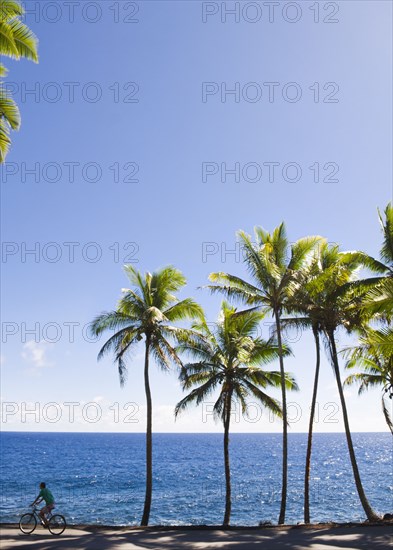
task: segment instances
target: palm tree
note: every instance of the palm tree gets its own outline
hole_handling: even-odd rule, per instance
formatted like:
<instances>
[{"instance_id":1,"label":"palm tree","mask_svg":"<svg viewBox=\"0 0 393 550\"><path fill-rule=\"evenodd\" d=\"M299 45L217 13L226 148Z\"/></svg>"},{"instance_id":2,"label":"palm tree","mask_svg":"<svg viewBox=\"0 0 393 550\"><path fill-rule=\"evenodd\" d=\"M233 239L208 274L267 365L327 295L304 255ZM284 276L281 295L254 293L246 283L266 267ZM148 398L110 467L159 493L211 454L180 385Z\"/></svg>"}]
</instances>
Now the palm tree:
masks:
<instances>
[{"instance_id":1,"label":"palm tree","mask_svg":"<svg viewBox=\"0 0 393 550\"><path fill-rule=\"evenodd\" d=\"M148 525L151 505L152 489L152 404L149 377L149 361L151 354L160 367L166 370L172 362L181 368L182 364L174 348L169 341L183 336L187 331L169 324L187 319L201 319L203 315L202 309L189 297L179 302L174 294L185 285L186 280L180 271L171 266L163 268L153 273L142 274L132 266L126 265L125 270L134 289L123 289L123 294L115 311L104 312L96 317L91 324L91 331L96 337L107 331L115 331L99 352L98 359L110 352L114 353L120 377L120 384L124 384L127 370L125 360L128 353L144 338L145 344L144 378L147 407L146 454L146 493L141 526Z\"/></svg>"},{"instance_id":2,"label":"palm tree","mask_svg":"<svg viewBox=\"0 0 393 550\"><path fill-rule=\"evenodd\" d=\"M343 325L349 333L362 322L361 309L362 299L368 291L366 287L358 287L355 282L356 271L359 266L363 265L364 253L340 253L338 245L330 245L324 240L319 244L307 277L304 283L287 303L287 310L301 316L282 319L283 326L294 325L303 328L312 328L315 342L316 354L316 365L309 423L308 437L305 468L304 517L305 524L310 522L309 495L313 426L320 368L320 334L324 337L330 351L329 356L332 362L338 386L344 414L347 439L359 492L362 496L362 502L366 501L361 485L353 449L349 428L344 397L341 388L340 376L337 363L332 353L334 336L334 331ZM369 507L368 503L364 506Z\"/></svg>"},{"instance_id":3,"label":"palm tree","mask_svg":"<svg viewBox=\"0 0 393 550\"><path fill-rule=\"evenodd\" d=\"M271 234L260 227L255 228L255 243L251 242L251 237L242 231L239 232L244 254L244 260L255 285L247 282L238 277L224 273L213 273L209 276L211 281L218 284L208 286L212 292L220 292L229 297L239 299L246 304L272 313L275 321L278 346L281 381L283 432L282 487L280 511L278 523L283 524L285 520L287 493L287 476L288 450L286 389L281 321L288 300L301 285L304 280L310 264L312 253L320 237L308 237L301 239L290 245L286 236L285 224L281 223ZM286 257L289 250L289 258Z\"/></svg>"},{"instance_id":4,"label":"palm tree","mask_svg":"<svg viewBox=\"0 0 393 550\"><path fill-rule=\"evenodd\" d=\"M310 523L310 502L309 497L313 430L320 369L320 360L321 356L320 343L320 336L322 332L322 327L320 321L319 312L320 306L319 301L321 289L324 284L324 280L335 263L337 256L337 252L335 247L330 247L325 240L321 240L319 245L314 252L314 257L310 269L304 282L287 304L287 311L299 315L303 315L301 317L287 318L282 319L282 327L295 326L301 329L308 328L312 329L315 345L316 360L309 423L306 455L304 485L304 523Z\"/></svg>"},{"instance_id":5,"label":"palm tree","mask_svg":"<svg viewBox=\"0 0 393 550\"><path fill-rule=\"evenodd\" d=\"M345 367L349 369L359 366L363 367L364 371L359 373L348 376L343 385L349 385L355 383L360 384L358 392L360 396L368 387L382 386L382 390L381 403L386 422L393 436L393 423L387 406L384 399L386 392L391 400L393 396L393 328L387 328L376 330L370 328L365 330L360 337L358 346L345 350L345 354L350 357Z\"/></svg>"},{"instance_id":6,"label":"palm tree","mask_svg":"<svg viewBox=\"0 0 393 550\"><path fill-rule=\"evenodd\" d=\"M228 526L230 522L231 508L231 488L229 450L229 431L233 400L239 400L244 414L247 404L247 397L251 395L276 414L281 416L281 409L278 402L262 390L269 386L280 386L281 376L279 372L265 371L257 367L278 358L278 348L271 340L265 341L254 335L264 313L249 310L237 312L235 308L223 302L219 319L212 331L205 321L192 327L200 333L185 340L179 349L183 352L187 352L196 362L186 364L181 370L180 377L184 390L197 386L177 404L175 411L176 416L192 403L199 404L220 387L219 395L213 409L215 417L224 423L224 454L226 489L226 501L223 525ZM296 383L291 376L285 375L286 389L297 389ZM289 353L285 348L284 353Z\"/></svg>"},{"instance_id":7,"label":"palm tree","mask_svg":"<svg viewBox=\"0 0 393 550\"><path fill-rule=\"evenodd\" d=\"M24 10L20 3L14 0L0 0L0 56L7 56L18 60L22 57L38 63L37 44L37 39L30 29L19 18L24 14ZM21 120L19 110L16 104L3 87L3 83L0 81L0 163L4 163L7 154L11 143L9 135L10 129L15 130L19 129ZM0 62L0 78L5 77L7 71L4 66Z\"/></svg>"},{"instance_id":8,"label":"palm tree","mask_svg":"<svg viewBox=\"0 0 393 550\"><path fill-rule=\"evenodd\" d=\"M330 260L332 266L317 278L317 282L320 286L316 314L328 348L328 355L334 371L342 409L347 444L355 482L360 500L369 521L376 521L380 519L369 504L362 485L355 454L349 424L347 409L341 380L336 341L336 333L339 328L344 328L349 332L364 326L363 302L368 288L354 284L359 267L363 267L360 253L339 252L338 247L332 247Z\"/></svg>"}]
</instances>

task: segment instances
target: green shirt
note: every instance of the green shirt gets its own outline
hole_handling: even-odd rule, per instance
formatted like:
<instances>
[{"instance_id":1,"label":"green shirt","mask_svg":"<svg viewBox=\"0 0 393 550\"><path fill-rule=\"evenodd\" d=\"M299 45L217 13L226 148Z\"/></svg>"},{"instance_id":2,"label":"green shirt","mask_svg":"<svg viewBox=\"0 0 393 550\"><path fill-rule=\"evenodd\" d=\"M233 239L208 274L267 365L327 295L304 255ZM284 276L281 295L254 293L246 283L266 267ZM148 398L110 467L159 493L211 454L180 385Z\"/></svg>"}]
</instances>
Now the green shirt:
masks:
<instances>
[{"instance_id":1,"label":"green shirt","mask_svg":"<svg viewBox=\"0 0 393 550\"><path fill-rule=\"evenodd\" d=\"M49 505L54 503L54 498L50 490L46 488L40 490L39 497L42 497L45 501L46 505Z\"/></svg>"}]
</instances>

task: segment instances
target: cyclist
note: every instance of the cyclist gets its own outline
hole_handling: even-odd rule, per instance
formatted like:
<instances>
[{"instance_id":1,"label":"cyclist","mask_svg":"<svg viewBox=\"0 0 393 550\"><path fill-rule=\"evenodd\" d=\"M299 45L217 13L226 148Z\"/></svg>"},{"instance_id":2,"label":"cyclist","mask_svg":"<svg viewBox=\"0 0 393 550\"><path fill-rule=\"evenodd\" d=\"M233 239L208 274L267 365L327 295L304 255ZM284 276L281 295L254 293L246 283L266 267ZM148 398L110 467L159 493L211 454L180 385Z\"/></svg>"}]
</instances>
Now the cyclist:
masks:
<instances>
[{"instance_id":1,"label":"cyclist","mask_svg":"<svg viewBox=\"0 0 393 550\"><path fill-rule=\"evenodd\" d=\"M46 482L40 482L40 491L37 497L31 505L32 506L44 500L46 505L40 510L39 515L41 519L44 526L48 528L48 523L46 519L46 514L49 514L55 507L55 503L54 498L50 490L46 486Z\"/></svg>"}]
</instances>

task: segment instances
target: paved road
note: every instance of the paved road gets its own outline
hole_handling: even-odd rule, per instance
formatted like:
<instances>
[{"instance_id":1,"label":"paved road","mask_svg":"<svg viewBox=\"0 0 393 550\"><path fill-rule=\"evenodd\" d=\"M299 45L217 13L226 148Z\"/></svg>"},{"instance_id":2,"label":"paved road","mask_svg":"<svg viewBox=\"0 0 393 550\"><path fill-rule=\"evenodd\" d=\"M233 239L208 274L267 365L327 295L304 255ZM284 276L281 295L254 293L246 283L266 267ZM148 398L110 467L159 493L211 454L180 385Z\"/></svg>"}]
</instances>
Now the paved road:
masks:
<instances>
[{"instance_id":1,"label":"paved road","mask_svg":"<svg viewBox=\"0 0 393 550\"><path fill-rule=\"evenodd\" d=\"M177 550L223 549L228 550L257 550L261 549L272 550L341 550L345 549L358 550L393 550L393 526L368 526L360 525L324 528L312 527L304 528L273 528L258 530L218 530L157 529L153 527L145 529L68 528L60 537L56 537L39 527L32 535L24 535L18 531L17 527L0 527L1 550L17 549L38 550L140 550L151 549L164 550L168 549Z\"/></svg>"}]
</instances>

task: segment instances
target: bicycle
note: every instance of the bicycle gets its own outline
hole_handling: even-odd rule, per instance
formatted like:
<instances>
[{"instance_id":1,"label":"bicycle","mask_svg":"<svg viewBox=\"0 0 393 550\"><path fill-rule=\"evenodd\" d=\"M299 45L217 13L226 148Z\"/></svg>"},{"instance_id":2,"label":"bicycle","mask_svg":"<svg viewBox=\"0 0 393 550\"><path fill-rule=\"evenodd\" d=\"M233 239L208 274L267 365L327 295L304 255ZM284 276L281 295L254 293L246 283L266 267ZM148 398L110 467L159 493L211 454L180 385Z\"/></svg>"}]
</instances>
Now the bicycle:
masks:
<instances>
[{"instance_id":1,"label":"bicycle","mask_svg":"<svg viewBox=\"0 0 393 550\"><path fill-rule=\"evenodd\" d=\"M32 507L32 512L27 513L22 515L19 522L19 529L25 534L30 534L34 531L37 526L38 522L42 523L40 518L38 514L39 509L35 506ZM66 521L63 515L57 514L51 514L47 517L48 527L51 534L56 535L61 535L66 528Z\"/></svg>"}]
</instances>

